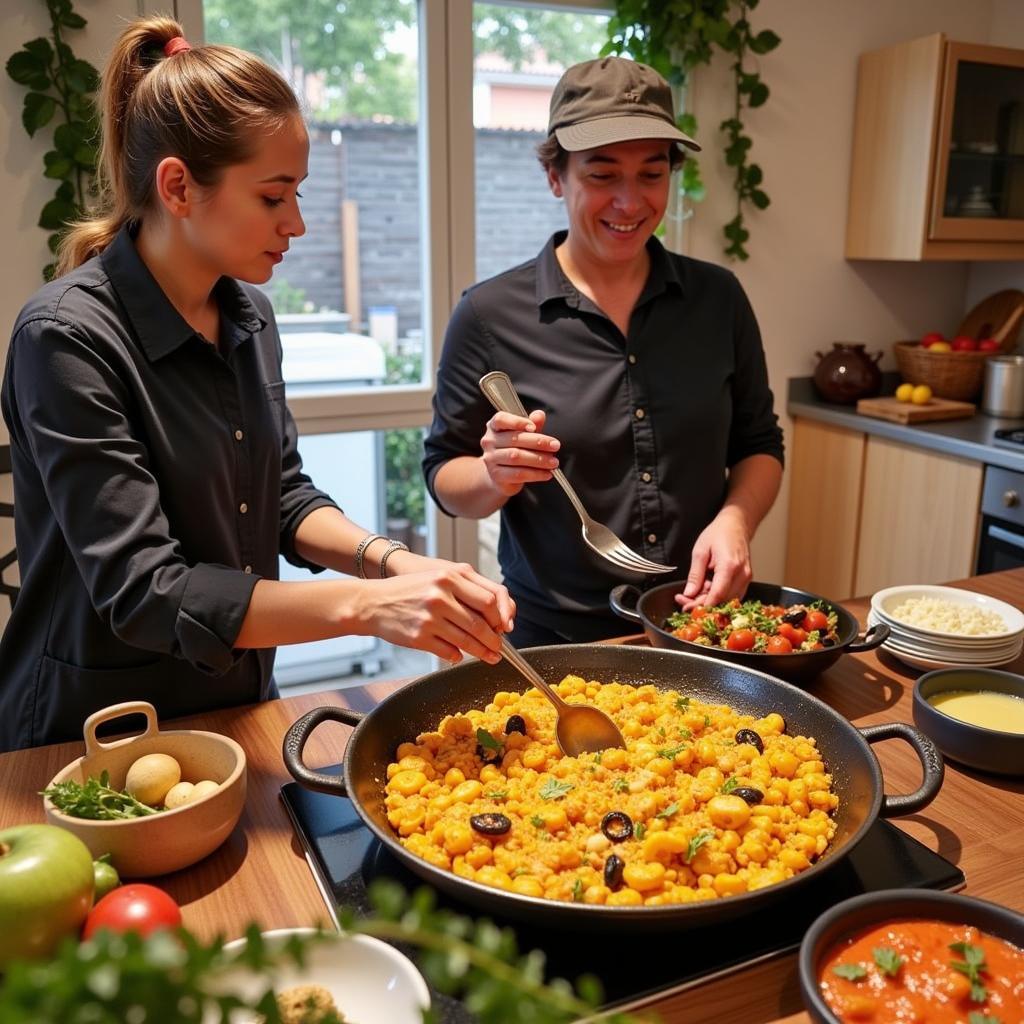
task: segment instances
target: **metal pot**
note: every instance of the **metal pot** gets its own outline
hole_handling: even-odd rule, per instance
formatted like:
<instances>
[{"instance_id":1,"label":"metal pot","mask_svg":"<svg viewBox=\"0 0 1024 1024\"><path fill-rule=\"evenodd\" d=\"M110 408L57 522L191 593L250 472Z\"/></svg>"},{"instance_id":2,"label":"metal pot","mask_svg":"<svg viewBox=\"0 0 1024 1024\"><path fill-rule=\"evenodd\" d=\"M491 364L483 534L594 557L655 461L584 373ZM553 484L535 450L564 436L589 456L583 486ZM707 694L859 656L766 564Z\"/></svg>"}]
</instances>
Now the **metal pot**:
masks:
<instances>
[{"instance_id":1,"label":"metal pot","mask_svg":"<svg viewBox=\"0 0 1024 1024\"><path fill-rule=\"evenodd\" d=\"M812 593L772 584L751 582L743 598L786 607L822 600L836 612L838 640L835 646L821 650L786 654L748 653L703 646L677 637L662 626L669 616L680 609L673 598L685 587L685 581L660 585L643 593L631 585L619 585L612 590L609 599L611 607L622 619L642 626L651 644L656 647L707 655L770 674L795 683L805 683L830 667L843 653L858 653L878 648L888 638L890 630L887 624L880 623L868 629L862 640L858 639L859 623L854 616L839 605Z\"/></svg>"},{"instance_id":2,"label":"metal pot","mask_svg":"<svg viewBox=\"0 0 1024 1024\"><path fill-rule=\"evenodd\" d=\"M443 716L488 705L497 691L523 689L522 679L505 663L493 667L475 660L421 677L389 696L368 714L335 707L315 708L296 721L286 735L283 747L284 764L299 783L315 791L348 797L365 823L391 854L431 885L486 912L570 929L636 927L677 929L725 920L782 899L843 860L878 818L917 812L932 800L940 788L944 771L941 755L929 739L909 725L894 723L858 729L822 701L766 674L736 667L712 658L646 648L595 644L540 647L529 650L529 660L545 678L557 680L571 673L598 680L650 684L758 716L777 710L785 718L788 732L815 737L839 798L836 834L824 856L809 869L777 885L725 899L670 906L609 907L544 900L485 886L430 864L406 850L387 821L384 803L386 772L399 743L435 729ZM885 796L880 767L868 743L898 737L912 744L923 766L922 787L908 796ZM346 745L342 775L334 776L306 768L302 760L304 746L315 727L328 720L356 726Z\"/></svg>"}]
</instances>

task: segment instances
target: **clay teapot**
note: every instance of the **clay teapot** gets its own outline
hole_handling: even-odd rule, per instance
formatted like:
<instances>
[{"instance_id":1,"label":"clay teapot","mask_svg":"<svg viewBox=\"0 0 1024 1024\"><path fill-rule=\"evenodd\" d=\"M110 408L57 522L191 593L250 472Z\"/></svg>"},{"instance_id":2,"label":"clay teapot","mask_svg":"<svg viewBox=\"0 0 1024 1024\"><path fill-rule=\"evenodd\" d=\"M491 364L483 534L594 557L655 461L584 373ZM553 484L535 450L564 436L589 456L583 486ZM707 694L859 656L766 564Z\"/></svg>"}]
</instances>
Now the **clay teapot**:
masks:
<instances>
[{"instance_id":1,"label":"clay teapot","mask_svg":"<svg viewBox=\"0 0 1024 1024\"><path fill-rule=\"evenodd\" d=\"M816 352L819 361L813 375L813 382L819 395L827 401L845 404L854 404L860 398L877 396L881 391L882 374L877 364L884 354L880 351L873 355L866 353L864 344L835 342L831 352L824 354Z\"/></svg>"}]
</instances>

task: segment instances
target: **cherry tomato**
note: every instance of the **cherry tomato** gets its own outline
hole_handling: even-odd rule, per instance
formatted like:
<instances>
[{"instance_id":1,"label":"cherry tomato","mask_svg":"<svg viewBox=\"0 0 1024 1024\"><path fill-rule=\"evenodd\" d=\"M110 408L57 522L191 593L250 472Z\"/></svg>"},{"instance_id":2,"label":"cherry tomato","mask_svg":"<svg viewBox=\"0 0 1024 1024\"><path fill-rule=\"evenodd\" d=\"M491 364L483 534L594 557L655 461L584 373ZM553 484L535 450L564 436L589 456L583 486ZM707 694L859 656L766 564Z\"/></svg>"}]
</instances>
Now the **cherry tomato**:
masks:
<instances>
[{"instance_id":1,"label":"cherry tomato","mask_svg":"<svg viewBox=\"0 0 1024 1024\"><path fill-rule=\"evenodd\" d=\"M682 640L693 642L696 638L700 636L702 632L701 628L697 625L690 623L680 628L676 633Z\"/></svg>"},{"instance_id":2,"label":"cherry tomato","mask_svg":"<svg viewBox=\"0 0 1024 1024\"><path fill-rule=\"evenodd\" d=\"M770 654L788 654L792 652L793 646L789 639L780 634L769 637L766 646L766 652Z\"/></svg>"},{"instance_id":3,"label":"cherry tomato","mask_svg":"<svg viewBox=\"0 0 1024 1024\"><path fill-rule=\"evenodd\" d=\"M98 931L103 929L119 933L133 931L145 936L159 929L180 927L182 920L180 909L168 894L154 886L143 884L132 884L118 887L98 901L87 916L82 933L83 939L89 939Z\"/></svg>"},{"instance_id":4,"label":"cherry tomato","mask_svg":"<svg viewBox=\"0 0 1024 1024\"><path fill-rule=\"evenodd\" d=\"M747 651L753 648L755 641L755 636L752 630L744 628L733 630L729 635L726 642L726 646L728 650L739 651Z\"/></svg>"},{"instance_id":5,"label":"cherry tomato","mask_svg":"<svg viewBox=\"0 0 1024 1024\"><path fill-rule=\"evenodd\" d=\"M697 605L691 611L691 619L695 622L700 621L707 616L707 609L703 606Z\"/></svg>"},{"instance_id":6,"label":"cherry tomato","mask_svg":"<svg viewBox=\"0 0 1024 1024\"><path fill-rule=\"evenodd\" d=\"M778 635L782 636L789 640L793 647L799 647L806 639L806 632L802 629L798 628L787 623L781 623L778 628Z\"/></svg>"},{"instance_id":7,"label":"cherry tomato","mask_svg":"<svg viewBox=\"0 0 1024 1024\"><path fill-rule=\"evenodd\" d=\"M824 613L818 610L809 610L802 623L802 628L808 632L815 630L824 631L828 630L828 618Z\"/></svg>"}]
</instances>

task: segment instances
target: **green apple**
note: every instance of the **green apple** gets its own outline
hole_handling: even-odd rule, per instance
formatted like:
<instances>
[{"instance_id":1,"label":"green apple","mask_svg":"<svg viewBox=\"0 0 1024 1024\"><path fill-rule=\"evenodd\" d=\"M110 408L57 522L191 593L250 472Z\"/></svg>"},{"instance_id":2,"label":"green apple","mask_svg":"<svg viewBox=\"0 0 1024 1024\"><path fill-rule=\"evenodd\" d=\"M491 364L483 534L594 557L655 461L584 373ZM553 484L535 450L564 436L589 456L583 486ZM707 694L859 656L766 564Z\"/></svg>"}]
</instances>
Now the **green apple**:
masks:
<instances>
[{"instance_id":1,"label":"green apple","mask_svg":"<svg viewBox=\"0 0 1024 1024\"><path fill-rule=\"evenodd\" d=\"M64 936L77 931L91 908L94 888L93 856L83 842L67 830L47 824L30 824L0 830L0 971L13 959L49 956Z\"/></svg>"}]
</instances>

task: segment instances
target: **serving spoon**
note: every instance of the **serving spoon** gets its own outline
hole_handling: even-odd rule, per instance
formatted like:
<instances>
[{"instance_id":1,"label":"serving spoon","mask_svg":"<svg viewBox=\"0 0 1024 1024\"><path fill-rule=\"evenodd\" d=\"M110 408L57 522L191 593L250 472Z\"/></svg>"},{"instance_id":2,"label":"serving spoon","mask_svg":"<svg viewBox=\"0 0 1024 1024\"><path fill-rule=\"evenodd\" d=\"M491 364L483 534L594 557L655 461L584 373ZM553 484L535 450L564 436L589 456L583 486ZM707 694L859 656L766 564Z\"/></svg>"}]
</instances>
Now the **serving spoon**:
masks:
<instances>
[{"instance_id":1,"label":"serving spoon","mask_svg":"<svg viewBox=\"0 0 1024 1024\"><path fill-rule=\"evenodd\" d=\"M605 713L592 705L582 704L568 704L560 696L503 636L501 642L501 655L552 702L556 710L556 740L563 755L574 757L586 752L595 752L616 747L625 749L626 745L623 735L612 719Z\"/></svg>"}]
</instances>

